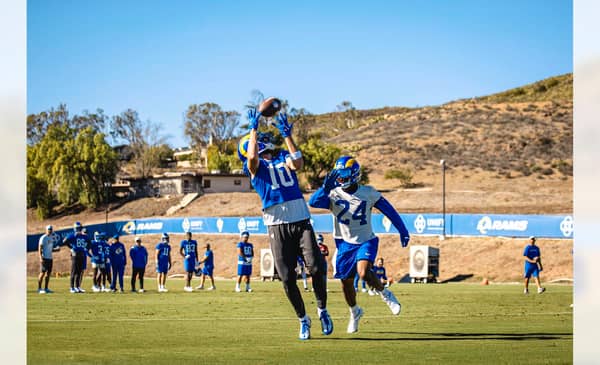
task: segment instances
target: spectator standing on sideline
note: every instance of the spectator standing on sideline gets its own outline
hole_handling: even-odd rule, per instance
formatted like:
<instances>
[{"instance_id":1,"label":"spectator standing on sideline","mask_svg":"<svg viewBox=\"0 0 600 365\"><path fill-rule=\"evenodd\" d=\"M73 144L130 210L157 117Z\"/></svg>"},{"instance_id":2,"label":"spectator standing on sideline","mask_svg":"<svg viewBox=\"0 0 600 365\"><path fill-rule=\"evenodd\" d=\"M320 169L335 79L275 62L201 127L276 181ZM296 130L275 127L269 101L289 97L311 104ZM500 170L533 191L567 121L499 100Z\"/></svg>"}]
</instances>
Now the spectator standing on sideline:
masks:
<instances>
[{"instance_id":1,"label":"spectator standing on sideline","mask_svg":"<svg viewBox=\"0 0 600 365\"><path fill-rule=\"evenodd\" d=\"M70 293L85 293L85 290L81 288L81 284L84 268L84 266L90 245L90 240L88 236L83 233L83 227L80 222L75 222L74 227L74 232L63 239L63 244L67 245L71 250L71 256L72 260L71 264Z\"/></svg>"},{"instance_id":2,"label":"spectator standing on sideline","mask_svg":"<svg viewBox=\"0 0 600 365\"><path fill-rule=\"evenodd\" d=\"M161 242L157 244L155 253L156 257L156 266L158 286L158 292L169 292L165 285L166 281L167 274L170 269L172 265L171 256L171 247L169 244L169 236L167 233L163 233Z\"/></svg>"},{"instance_id":3,"label":"spectator standing on sideline","mask_svg":"<svg viewBox=\"0 0 600 365\"><path fill-rule=\"evenodd\" d=\"M142 245L142 241L139 236L135 238L135 245L130 248L129 254L131 259L132 265L131 290L132 292L136 292L136 287L135 283L137 278L139 277L140 285L139 293L144 293L144 278L145 270L148 260L148 255L146 247Z\"/></svg>"},{"instance_id":4,"label":"spectator standing on sideline","mask_svg":"<svg viewBox=\"0 0 600 365\"><path fill-rule=\"evenodd\" d=\"M187 273L186 280L186 284L183 290L187 292L192 292L193 288L191 284L191 280L195 271L197 256L198 258L197 245L197 241L192 239L192 234L189 230L186 234L186 239L182 240L180 244L180 254L184 259L184 269Z\"/></svg>"},{"instance_id":5,"label":"spectator standing on sideline","mask_svg":"<svg viewBox=\"0 0 600 365\"><path fill-rule=\"evenodd\" d=\"M124 271L127 262L125 246L119 240L119 236L114 234L112 243L110 246L110 260L112 268L112 274L111 291L116 293L116 284L118 278L120 290L122 294L124 291L123 279Z\"/></svg>"},{"instance_id":6,"label":"spectator standing on sideline","mask_svg":"<svg viewBox=\"0 0 600 365\"><path fill-rule=\"evenodd\" d=\"M252 272L252 261L254 254L253 248L253 244L248 242L249 236L249 232L245 231L240 234L242 241L238 242L237 246L238 252L238 276L235 291L238 292L242 292L240 287L242 279L245 278L246 287L245 292L252 292L250 284L250 279Z\"/></svg>"},{"instance_id":7,"label":"spectator standing on sideline","mask_svg":"<svg viewBox=\"0 0 600 365\"><path fill-rule=\"evenodd\" d=\"M287 113L279 113L276 118L277 122L276 126L287 148L276 153L272 138L269 134L259 134L258 129L261 113L253 108L248 113L250 133L241 140L237 150L243 162L243 169L246 175L250 177L252 185L262 201L264 223L267 227L276 270L282 281L284 290L300 322L299 340L306 340L310 338L311 319L306 313L305 305L298 286L295 269L298 255L302 255L314 282L312 282L317 304L317 313L320 320L323 334L330 335L333 330L333 322L326 308L327 294L323 273L322 256L319 251L310 219L310 213L299 186L296 171L301 170L304 165L304 160L292 137L293 123L289 123Z\"/></svg>"},{"instance_id":8,"label":"spectator standing on sideline","mask_svg":"<svg viewBox=\"0 0 600 365\"><path fill-rule=\"evenodd\" d=\"M524 294L529 294L528 286L531 276L533 276L537 287L538 294L542 294L545 290L540 283L539 274L543 269L541 258L541 252L539 248L536 244L537 238L534 236L529 236L529 244L525 248L523 255L525 257L524 280Z\"/></svg>"},{"instance_id":9,"label":"spectator standing on sideline","mask_svg":"<svg viewBox=\"0 0 600 365\"><path fill-rule=\"evenodd\" d=\"M303 287L305 291L309 291L307 279L306 266L302 256L298 256L297 259L299 274L301 275L303 283Z\"/></svg>"},{"instance_id":10,"label":"spectator standing on sideline","mask_svg":"<svg viewBox=\"0 0 600 365\"><path fill-rule=\"evenodd\" d=\"M202 271L201 284L195 289L200 289L200 290L204 289L205 278L208 276L211 281L211 287L206 290L214 290L216 289L213 276L214 266L214 255L209 242L205 246L205 253L203 258L199 262L199 264L204 264Z\"/></svg>"},{"instance_id":11,"label":"spectator standing on sideline","mask_svg":"<svg viewBox=\"0 0 600 365\"><path fill-rule=\"evenodd\" d=\"M46 228L46 232L39 238L38 252L40 260L40 266L41 264L40 273L38 279L38 294L54 293L48 288L49 280L52 272L53 260L53 255L54 245L57 239L57 235L53 231L53 227L49 224ZM42 290L42 282L44 282L44 287Z\"/></svg>"}]
</instances>

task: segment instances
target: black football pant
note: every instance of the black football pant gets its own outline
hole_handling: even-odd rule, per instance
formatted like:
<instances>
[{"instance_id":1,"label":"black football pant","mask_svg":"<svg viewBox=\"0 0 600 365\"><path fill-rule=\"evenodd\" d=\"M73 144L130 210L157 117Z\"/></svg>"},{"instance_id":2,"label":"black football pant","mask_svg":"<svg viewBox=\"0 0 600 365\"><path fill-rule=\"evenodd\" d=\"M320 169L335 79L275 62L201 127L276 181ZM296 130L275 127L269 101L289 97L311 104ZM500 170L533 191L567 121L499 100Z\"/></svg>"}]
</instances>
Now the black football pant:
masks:
<instances>
[{"instance_id":1,"label":"black football pant","mask_svg":"<svg viewBox=\"0 0 600 365\"><path fill-rule=\"evenodd\" d=\"M83 265L86 258L85 253L76 252L76 256L71 256L72 262L71 269L70 284L71 288L80 287L83 273Z\"/></svg>"},{"instance_id":2,"label":"black football pant","mask_svg":"<svg viewBox=\"0 0 600 365\"><path fill-rule=\"evenodd\" d=\"M145 268L132 268L131 287L132 290L135 290L135 285L136 279L139 275L140 285L140 289L144 288L143 282L144 278Z\"/></svg>"},{"instance_id":3,"label":"black football pant","mask_svg":"<svg viewBox=\"0 0 600 365\"><path fill-rule=\"evenodd\" d=\"M327 295L326 286L326 279L324 270L325 266L324 259L317 245L313 228L308 219L300 222L268 226L271 248L274 258L276 271L282 281L285 292L295 311L298 317L301 318L305 316L306 312L303 300L299 289L297 285L297 274L295 270L297 263L297 256L303 256L306 267L312 278L312 283L318 307L322 309L326 308Z\"/></svg>"}]
</instances>

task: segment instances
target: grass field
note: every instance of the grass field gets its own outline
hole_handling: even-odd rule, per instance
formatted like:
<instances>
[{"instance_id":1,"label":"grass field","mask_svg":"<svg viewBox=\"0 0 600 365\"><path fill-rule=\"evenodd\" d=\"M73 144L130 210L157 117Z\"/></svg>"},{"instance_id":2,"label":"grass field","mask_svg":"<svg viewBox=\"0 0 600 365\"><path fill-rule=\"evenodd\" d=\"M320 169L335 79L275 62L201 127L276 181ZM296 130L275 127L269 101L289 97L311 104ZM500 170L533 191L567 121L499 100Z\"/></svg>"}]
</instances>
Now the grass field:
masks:
<instances>
[{"instance_id":1,"label":"grass field","mask_svg":"<svg viewBox=\"0 0 600 365\"><path fill-rule=\"evenodd\" d=\"M395 285L391 287L404 306L399 317L392 316L387 307L379 298L360 293L357 301L366 310L357 334L346 334L348 314L338 282L331 281L328 308L334 320L334 333L328 337L321 334L313 293L304 294L307 310L313 321L311 341L297 340L299 326L279 282L254 282L252 293L234 293L234 281L217 281L218 291L182 292L183 281L171 279L167 283L170 293L157 293L154 279L147 280L147 293L104 293L68 294L68 278L52 279L51 284L54 294L38 295L36 279L28 279L28 312L27 333L28 363L33 364L279 364L442 364L571 364L573 343L572 286L549 285L547 293L524 295L521 286L513 285L435 284ZM86 277L86 288L91 281Z\"/></svg>"}]
</instances>

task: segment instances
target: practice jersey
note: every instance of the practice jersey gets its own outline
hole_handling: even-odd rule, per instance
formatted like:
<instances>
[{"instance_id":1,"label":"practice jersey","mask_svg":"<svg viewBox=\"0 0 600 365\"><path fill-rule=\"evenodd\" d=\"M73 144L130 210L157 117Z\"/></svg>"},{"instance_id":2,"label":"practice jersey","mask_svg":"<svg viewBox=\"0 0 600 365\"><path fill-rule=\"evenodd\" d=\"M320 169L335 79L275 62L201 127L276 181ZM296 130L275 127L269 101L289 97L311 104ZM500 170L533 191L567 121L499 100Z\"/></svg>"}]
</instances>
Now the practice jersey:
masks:
<instances>
[{"instance_id":1,"label":"practice jersey","mask_svg":"<svg viewBox=\"0 0 600 365\"><path fill-rule=\"evenodd\" d=\"M196 258L197 242L196 240L182 240L180 244L180 248L183 248L183 251L185 256L189 255L191 260Z\"/></svg>"},{"instance_id":2,"label":"practice jersey","mask_svg":"<svg viewBox=\"0 0 600 365\"><path fill-rule=\"evenodd\" d=\"M238 264L241 265L252 265L253 251L253 244L249 243L239 242L236 246L241 249L245 257L243 256L238 255Z\"/></svg>"},{"instance_id":3,"label":"practice jersey","mask_svg":"<svg viewBox=\"0 0 600 365\"><path fill-rule=\"evenodd\" d=\"M525 247L524 254L522 254L530 259L533 259L540 256L540 250L538 246L532 245L528 245Z\"/></svg>"},{"instance_id":4,"label":"practice jersey","mask_svg":"<svg viewBox=\"0 0 600 365\"><path fill-rule=\"evenodd\" d=\"M206 259L204 262L205 267L213 267L214 265L214 258L213 251L211 250L206 250L204 255Z\"/></svg>"},{"instance_id":5,"label":"practice jersey","mask_svg":"<svg viewBox=\"0 0 600 365\"><path fill-rule=\"evenodd\" d=\"M41 245L42 257L45 259L53 259L53 250L55 242L57 236L54 232L49 235L43 234L40 238L38 243L40 247Z\"/></svg>"},{"instance_id":6,"label":"practice jersey","mask_svg":"<svg viewBox=\"0 0 600 365\"><path fill-rule=\"evenodd\" d=\"M158 263L161 264L168 264L169 260L169 256L171 251L171 247L168 243L162 242L158 244L157 243L156 250L160 251L158 253Z\"/></svg>"},{"instance_id":7,"label":"practice jersey","mask_svg":"<svg viewBox=\"0 0 600 365\"><path fill-rule=\"evenodd\" d=\"M334 226L334 232L333 237L337 239L342 239L347 242L353 244L359 244L367 241L375 237L372 227L371 220L371 211L376 202L381 198L381 194L371 186L367 186L359 185L357 190L352 194L347 193L340 186L329 192L330 208L333 216Z\"/></svg>"},{"instance_id":8,"label":"practice jersey","mask_svg":"<svg viewBox=\"0 0 600 365\"><path fill-rule=\"evenodd\" d=\"M271 160L259 159L258 169L255 176L251 179L251 183L255 190L259 195L262 200L264 224L269 225L298 222L310 218L310 214L307 205L299 188L298 181L295 171L291 170L286 164L286 160L290 155L288 151L281 151ZM243 167L245 174L251 176L247 163L245 160Z\"/></svg>"},{"instance_id":9,"label":"practice jersey","mask_svg":"<svg viewBox=\"0 0 600 365\"><path fill-rule=\"evenodd\" d=\"M130 257L132 261L132 267L135 268L145 268L147 263L148 258L147 249L143 246L139 246L135 245L131 247L130 252Z\"/></svg>"},{"instance_id":10,"label":"practice jersey","mask_svg":"<svg viewBox=\"0 0 600 365\"><path fill-rule=\"evenodd\" d=\"M110 260L110 246L111 246L107 241L103 241L102 243L103 255L104 262L109 262Z\"/></svg>"},{"instance_id":11,"label":"practice jersey","mask_svg":"<svg viewBox=\"0 0 600 365\"><path fill-rule=\"evenodd\" d=\"M104 261L104 245L103 241L98 240L93 240L91 241L92 263L97 264L103 263Z\"/></svg>"},{"instance_id":12,"label":"practice jersey","mask_svg":"<svg viewBox=\"0 0 600 365\"><path fill-rule=\"evenodd\" d=\"M91 242L88 236L84 234L80 233L70 233L65 239L66 244L75 252L79 254L85 254L88 250L88 248Z\"/></svg>"},{"instance_id":13,"label":"practice jersey","mask_svg":"<svg viewBox=\"0 0 600 365\"><path fill-rule=\"evenodd\" d=\"M384 267L382 266L374 266L373 269L374 272L377 277L377 278L381 280L382 278L386 280L387 280L386 271Z\"/></svg>"}]
</instances>

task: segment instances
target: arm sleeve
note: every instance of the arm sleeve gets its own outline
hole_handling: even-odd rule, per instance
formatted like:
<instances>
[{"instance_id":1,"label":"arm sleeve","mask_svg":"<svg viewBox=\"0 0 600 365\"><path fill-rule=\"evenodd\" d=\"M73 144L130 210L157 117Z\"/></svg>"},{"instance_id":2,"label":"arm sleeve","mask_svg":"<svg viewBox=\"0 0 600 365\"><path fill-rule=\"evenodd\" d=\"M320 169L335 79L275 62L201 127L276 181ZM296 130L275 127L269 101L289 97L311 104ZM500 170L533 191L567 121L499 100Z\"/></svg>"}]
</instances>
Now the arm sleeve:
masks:
<instances>
[{"instance_id":1,"label":"arm sleeve","mask_svg":"<svg viewBox=\"0 0 600 365\"><path fill-rule=\"evenodd\" d=\"M377 201L374 206L381 211L392 223L398 231L402 237L410 237L409 233L402 219L390 203L382 195Z\"/></svg>"},{"instance_id":2,"label":"arm sleeve","mask_svg":"<svg viewBox=\"0 0 600 365\"><path fill-rule=\"evenodd\" d=\"M329 209L330 205L330 203L329 194L325 192L325 190L321 187L311 195L309 202L310 207L318 208Z\"/></svg>"}]
</instances>

